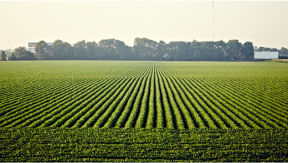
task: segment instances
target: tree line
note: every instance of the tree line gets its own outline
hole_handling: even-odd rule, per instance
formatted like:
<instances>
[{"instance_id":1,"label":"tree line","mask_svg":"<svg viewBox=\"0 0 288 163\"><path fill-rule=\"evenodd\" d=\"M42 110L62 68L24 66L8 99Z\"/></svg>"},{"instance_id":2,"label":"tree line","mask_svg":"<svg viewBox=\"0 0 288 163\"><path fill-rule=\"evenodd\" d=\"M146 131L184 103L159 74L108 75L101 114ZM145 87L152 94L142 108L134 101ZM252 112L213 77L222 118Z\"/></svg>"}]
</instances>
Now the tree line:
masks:
<instances>
[{"instance_id":1,"label":"tree line","mask_svg":"<svg viewBox=\"0 0 288 163\"><path fill-rule=\"evenodd\" d=\"M153 40L145 38L136 38L132 47L125 44L123 41L114 39L105 39L98 42L99 43L93 42L80 41L72 45L70 43L59 40L54 41L51 45L44 41L39 41L35 46L35 54L29 51L24 47L19 47L14 50L13 53L8 56L8 60L37 60L35 59L44 60L144 60L187 61L201 61L199 60L208 61L249 61L254 59L254 48L252 42L248 42L242 43L237 40L230 40L227 42L221 41L204 41L200 42L195 40L191 42L177 41L166 43L162 41L157 42ZM288 51L285 47L279 50L272 48L259 47L256 51L279 51L283 56L288 58ZM5 53L2 52L0 58L1 59L5 58Z\"/></svg>"}]
</instances>

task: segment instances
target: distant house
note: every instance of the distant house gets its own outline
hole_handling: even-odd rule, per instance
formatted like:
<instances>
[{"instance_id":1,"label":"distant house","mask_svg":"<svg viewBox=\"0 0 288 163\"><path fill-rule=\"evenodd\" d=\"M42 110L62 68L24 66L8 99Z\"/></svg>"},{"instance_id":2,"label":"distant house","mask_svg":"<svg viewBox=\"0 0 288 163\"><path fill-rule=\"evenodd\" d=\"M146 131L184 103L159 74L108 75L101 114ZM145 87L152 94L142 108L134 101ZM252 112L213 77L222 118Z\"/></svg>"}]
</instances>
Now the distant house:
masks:
<instances>
[{"instance_id":1,"label":"distant house","mask_svg":"<svg viewBox=\"0 0 288 163\"><path fill-rule=\"evenodd\" d=\"M28 42L28 49L27 50L33 53L35 53L35 49L37 42Z\"/></svg>"},{"instance_id":2,"label":"distant house","mask_svg":"<svg viewBox=\"0 0 288 163\"><path fill-rule=\"evenodd\" d=\"M37 42L28 42L28 51L29 51L33 53L35 53L35 50ZM50 46L52 46L52 43L46 43Z\"/></svg>"},{"instance_id":3,"label":"distant house","mask_svg":"<svg viewBox=\"0 0 288 163\"><path fill-rule=\"evenodd\" d=\"M279 56L278 52L254 52L254 59L278 59L279 57Z\"/></svg>"}]
</instances>

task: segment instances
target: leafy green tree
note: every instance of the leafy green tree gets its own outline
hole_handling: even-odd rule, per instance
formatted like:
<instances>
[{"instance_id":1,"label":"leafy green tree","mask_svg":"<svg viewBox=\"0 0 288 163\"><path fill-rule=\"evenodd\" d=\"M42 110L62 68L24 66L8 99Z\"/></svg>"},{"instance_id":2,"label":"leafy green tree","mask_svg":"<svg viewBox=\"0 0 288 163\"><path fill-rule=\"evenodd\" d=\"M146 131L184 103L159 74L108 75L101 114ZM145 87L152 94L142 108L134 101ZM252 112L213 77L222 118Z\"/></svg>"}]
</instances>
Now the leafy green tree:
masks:
<instances>
[{"instance_id":1,"label":"leafy green tree","mask_svg":"<svg viewBox=\"0 0 288 163\"><path fill-rule=\"evenodd\" d=\"M27 48L24 47L19 47L15 49L12 55L14 57L15 55L15 60L32 60L36 59L36 58L33 53L25 49Z\"/></svg>"},{"instance_id":2,"label":"leafy green tree","mask_svg":"<svg viewBox=\"0 0 288 163\"><path fill-rule=\"evenodd\" d=\"M262 51L266 52L264 51L271 52L276 52L279 50L276 48L272 48L264 47L260 47L256 50L258 51Z\"/></svg>"},{"instance_id":3,"label":"leafy green tree","mask_svg":"<svg viewBox=\"0 0 288 163\"><path fill-rule=\"evenodd\" d=\"M52 53L51 50L51 46L50 46L44 41L38 41L40 42L36 43L35 50L35 56L40 59L50 59L52 54L50 53Z\"/></svg>"},{"instance_id":4,"label":"leafy green tree","mask_svg":"<svg viewBox=\"0 0 288 163\"><path fill-rule=\"evenodd\" d=\"M104 39L106 40L101 40L98 44L101 49L102 47L102 51L105 55L104 54L104 59L125 59L129 58L130 50L130 48L122 41L114 39Z\"/></svg>"},{"instance_id":5,"label":"leafy green tree","mask_svg":"<svg viewBox=\"0 0 288 163\"><path fill-rule=\"evenodd\" d=\"M51 54L52 59L76 59L76 57L74 55L72 46L69 43L65 42L61 41L63 40L57 40L53 42L51 49L52 53Z\"/></svg>"},{"instance_id":6,"label":"leafy green tree","mask_svg":"<svg viewBox=\"0 0 288 163\"><path fill-rule=\"evenodd\" d=\"M81 40L83 41L80 41L76 43L73 45L74 57L78 59L83 59L87 58L87 53L86 55L87 47L85 40Z\"/></svg>"},{"instance_id":7,"label":"leafy green tree","mask_svg":"<svg viewBox=\"0 0 288 163\"><path fill-rule=\"evenodd\" d=\"M11 61L12 60L16 60L16 57L14 53L12 53L12 54L8 56L8 60Z\"/></svg>"},{"instance_id":8,"label":"leafy green tree","mask_svg":"<svg viewBox=\"0 0 288 163\"><path fill-rule=\"evenodd\" d=\"M0 57L0 61L6 61L6 55L5 51L1 51Z\"/></svg>"},{"instance_id":9,"label":"leafy green tree","mask_svg":"<svg viewBox=\"0 0 288 163\"><path fill-rule=\"evenodd\" d=\"M168 54L167 53L166 44L164 41L159 41L157 49L157 55L156 60L164 60L164 57L163 59L164 55Z\"/></svg>"},{"instance_id":10,"label":"leafy green tree","mask_svg":"<svg viewBox=\"0 0 288 163\"><path fill-rule=\"evenodd\" d=\"M189 56L190 58L190 53L189 48L190 50L190 44L186 42L182 41L173 41L175 42L171 42L166 46L167 48L167 55L165 56L167 60L188 60Z\"/></svg>"},{"instance_id":11,"label":"leafy green tree","mask_svg":"<svg viewBox=\"0 0 288 163\"><path fill-rule=\"evenodd\" d=\"M222 40L214 42L212 41L207 41L199 42L195 40L191 42L177 41L173 41L169 43L162 41L157 42L147 38L135 38L133 47L129 47L122 41L114 39L107 39L101 40L98 44L95 42L87 42L84 40L77 42L72 46L68 43L60 40L55 40L51 47L46 41L41 41L36 44L35 56L40 59L105 59L112 60L110 59L121 60L216 60L253 60L254 51L253 44L250 42L241 43L237 40L230 40L226 43ZM272 48L258 47L257 51L278 51L276 48ZM15 54L13 55L8 55L11 60L23 58ZM283 47L279 54L285 57L287 53Z\"/></svg>"},{"instance_id":12,"label":"leafy green tree","mask_svg":"<svg viewBox=\"0 0 288 163\"><path fill-rule=\"evenodd\" d=\"M254 50L253 43L251 42L245 42L244 44L243 53L245 60L253 60L254 58Z\"/></svg>"},{"instance_id":13,"label":"leafy green tree","mask_svg":"<svg viewBox=\"0 0 288 163\"><path fill-rule=\"evenodd\" d=\"M158 57L158 43L155 41L145 38L135 38L134 42L134 46L133 49L134 55L136 55L138 59L149 60L155 60L160 57Z\"/></svg>"},{"instance_id":14,"label":"leafy green tree","mask_svg":"<svg viewBox=\"0 0 288 163\"><path fill-rule=\"evenodd\" d=\"M103 57L100 52L100 48L98 46L96 42L86 42L86 51L87 59L99 59L103 58Z\"/></svg>"},{"instance_id":15,"label":"leafy green tree","mask_svg":"<svg viewBox=\"0 0 288 163\"><path fill-rule=\"evenodd\" d=\"M288 49L283 47L279 50L279 58L282 59L288 59Z\"/></svg>"},{"instance_id":16,"label":"leafy green tree","mask_svg":"<svg viewBox=\"0 0 288 163\"><path fill-rule=\"evenodd\" d=\"M201 45L201 43L195 40L191 41L193 42L190 42L190 49L191 53L190 51L191 54L188 60L201 60L201 50L202 52L201 48L202 50Z\"/></svg>"},{"instance_id":17,"label":"leafy green tree","mask_svg":"<svg viewBox=\"0 0 288 163\"><path fill-rule=\"evenodd\" d=\"M245 60L245 58L243 56L243 45L237 40L229 40L226 44L224 52L224 59L231 60Z\"/></svg>"}]
</instances>

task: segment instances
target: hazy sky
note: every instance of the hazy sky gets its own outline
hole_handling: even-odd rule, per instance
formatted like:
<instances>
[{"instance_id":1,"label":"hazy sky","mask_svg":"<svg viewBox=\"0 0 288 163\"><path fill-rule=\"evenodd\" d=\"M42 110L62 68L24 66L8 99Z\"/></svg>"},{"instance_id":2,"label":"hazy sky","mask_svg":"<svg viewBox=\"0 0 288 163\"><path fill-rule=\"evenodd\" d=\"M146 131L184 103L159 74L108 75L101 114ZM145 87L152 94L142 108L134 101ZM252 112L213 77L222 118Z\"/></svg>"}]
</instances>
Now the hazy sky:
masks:
<instances>
[{"instance_id":1,"label":"hazy sky","mask_svg":"<svg viewBox=\"0 0 288 163\"><path fill-rule=\"evenodd\" d=\"M288 47L288 1L277 2L257 1L228 2L214 1L214 11L213 10L211 1L198 2L192 1L174 2L176 1L160 1L156 2L150 1L133 2L129 1L110 1L106 2L94 1L82 2L78 1L66 2L58 2L54 1L42 2L23 2L19 1L9 2L0 1L0 49L14 48L20 46L27 46L27 42L44 40L50 42L59 39L69 42L72 44L83 39L89 41L100 41L101 39L114 38L124 41L127 45L133 45L134 37L146 37L157 41L162 40L166 42L183 40L188 41L199 40L197 41L209 40L213 40L213 29L215 34L214 40L221 40L238 39L243 42L246 41L251 41L257 46L278 47ZM214 12L214 26L212 25L212 16Z\"/></svg>"}]
</instances>

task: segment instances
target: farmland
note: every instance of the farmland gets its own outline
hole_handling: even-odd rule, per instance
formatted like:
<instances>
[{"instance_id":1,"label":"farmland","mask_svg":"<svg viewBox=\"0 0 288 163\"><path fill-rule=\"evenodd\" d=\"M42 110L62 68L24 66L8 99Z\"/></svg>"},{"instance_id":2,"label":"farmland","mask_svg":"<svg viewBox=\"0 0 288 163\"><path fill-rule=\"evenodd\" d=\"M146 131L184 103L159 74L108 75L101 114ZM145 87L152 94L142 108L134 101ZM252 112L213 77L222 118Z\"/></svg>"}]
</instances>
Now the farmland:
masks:
<instances>
[{"instance_id":1,"label":"farmland","mask_svg":"<svg viewBox=\"0 0 288 163\"><path fill-rule=\"evenodd\" d=\"M68 160L72 161L115 160L161 160L227 161L232 160L247 161L287 161L287 149L288 140L287 136L288 122L288 64L273 62L166 62L112 61L22 61L20 62L0 62L0 91L1 161L31 161ZM127 150L139 152L138 155L129 155ZM14 153L15 147L21 144L21 149ZM55 155L56 148L63 152ZM46 135L51 135L55 140ZM60 144L55 143L58 139Z\"/></svg>"}]
</instances>

